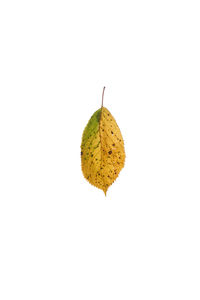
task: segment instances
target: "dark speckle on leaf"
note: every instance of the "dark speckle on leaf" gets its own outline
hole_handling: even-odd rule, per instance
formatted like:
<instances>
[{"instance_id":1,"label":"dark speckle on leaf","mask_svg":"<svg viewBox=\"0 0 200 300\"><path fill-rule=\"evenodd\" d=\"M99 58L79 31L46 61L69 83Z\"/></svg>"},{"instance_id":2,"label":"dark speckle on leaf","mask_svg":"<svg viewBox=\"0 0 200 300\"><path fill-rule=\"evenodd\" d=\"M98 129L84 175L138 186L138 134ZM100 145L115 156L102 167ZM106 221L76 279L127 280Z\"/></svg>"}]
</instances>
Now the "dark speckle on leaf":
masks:
<instances>
[{"instance_id":1,"label":"dark speckle on leaf","mask_svg":"<svg viewBox=\"0 0 200 300\"><path fill-rule=\"evenodd\" d=\"M112 154L112 153L111 149L108 153L108 154Z\"/></svg>"},{"instance_id":2,"label":"dark speckle on leaf","mask_svg":"<svg viewBox=\"0 0 200 300\"><path fill-rule=\"evenodd\" d=\"M111 131L111 134L113 134L113 131Z\"/></svg>"},{"instance_id":3,"label":"dark speckle on leaf","mask_svg":"<svg viewBox=\"0 0 200 300\"><path fill-rule=\"evenodd\" d=\"M83 152L81 150L81 155L83 155Z\"/></svg>"}]
</instances>

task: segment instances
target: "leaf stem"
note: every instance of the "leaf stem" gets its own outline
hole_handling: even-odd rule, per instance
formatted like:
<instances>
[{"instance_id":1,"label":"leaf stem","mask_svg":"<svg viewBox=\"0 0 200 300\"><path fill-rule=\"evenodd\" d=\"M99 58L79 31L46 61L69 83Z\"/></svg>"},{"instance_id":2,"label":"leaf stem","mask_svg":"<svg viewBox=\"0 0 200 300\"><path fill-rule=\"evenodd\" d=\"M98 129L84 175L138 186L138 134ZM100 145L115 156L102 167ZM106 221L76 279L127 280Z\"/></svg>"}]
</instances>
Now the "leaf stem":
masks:
<instances>
[{"instance_id":1,"label":"leaf stem","mask_svg":"<svg viewBox=\"0 0 200 300\"><path fill-rule=\"evenodd\" d=\"M103 107L103 103L104 97L105 86L103 87L102 98L102 102L101 109Z\"/></svg>"}]
</instances>

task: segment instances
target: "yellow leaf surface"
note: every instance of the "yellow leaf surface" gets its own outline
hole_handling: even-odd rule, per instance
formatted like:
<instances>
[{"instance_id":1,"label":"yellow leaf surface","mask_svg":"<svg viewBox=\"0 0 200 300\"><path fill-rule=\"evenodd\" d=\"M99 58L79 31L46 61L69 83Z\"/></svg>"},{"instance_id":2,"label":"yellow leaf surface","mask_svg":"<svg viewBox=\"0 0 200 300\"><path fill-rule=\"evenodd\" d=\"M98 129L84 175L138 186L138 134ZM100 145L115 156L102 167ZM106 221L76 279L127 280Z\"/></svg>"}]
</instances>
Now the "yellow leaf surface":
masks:
<instances>
[{"instance_id":1,"label":"yellow leaf surface","mask_svg":"<svg viewBox=\"0 0 200 300\"><path fill-rule=\"evenodd\" d=\"M125 155L124 144L122 136L119 128L114 118L107 108L103 107L104 86L102 97L102 107L93 114L84 130L82 137L81 150L81 161L82 171L84 176L91 184L104 191L105 195L110 185L115 181L124 165L125 159Z\"/></svg>"}]
</instances>

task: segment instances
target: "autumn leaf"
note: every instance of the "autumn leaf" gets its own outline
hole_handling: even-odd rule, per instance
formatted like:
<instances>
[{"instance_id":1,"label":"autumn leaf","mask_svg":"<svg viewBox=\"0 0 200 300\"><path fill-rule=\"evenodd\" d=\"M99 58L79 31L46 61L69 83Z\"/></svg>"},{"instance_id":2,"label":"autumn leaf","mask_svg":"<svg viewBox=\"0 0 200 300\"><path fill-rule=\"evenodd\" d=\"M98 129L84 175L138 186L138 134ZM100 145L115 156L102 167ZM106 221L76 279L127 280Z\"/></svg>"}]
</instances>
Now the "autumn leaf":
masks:
<instances>
[{"instance_id":1,"label":"autumn leaf","mask_svg":"<svg viewBox=\"0 0 200 300\"><path fill-rule=\"evenodd\" d=\"M103 105L104 92L105 88L104 86L102 96L102 107L93 114L84 130L82 137L81 150L81 161L82 171L84 176L91 184L104 191L105 195L110 185L115 181L124 165L125 159L125 155L124 144L122 136L119 128L114 118L107 108L106 109Z\"/></svg>"}]
</instances>

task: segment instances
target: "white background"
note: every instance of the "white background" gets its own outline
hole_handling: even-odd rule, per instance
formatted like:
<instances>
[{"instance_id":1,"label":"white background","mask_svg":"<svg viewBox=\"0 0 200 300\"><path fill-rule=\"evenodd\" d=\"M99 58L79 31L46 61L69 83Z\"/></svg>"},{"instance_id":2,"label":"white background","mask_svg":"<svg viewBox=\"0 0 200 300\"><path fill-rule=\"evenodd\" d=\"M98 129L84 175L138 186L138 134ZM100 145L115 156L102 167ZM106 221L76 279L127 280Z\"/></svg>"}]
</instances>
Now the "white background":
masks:
<instances>
[{"instance_id":1,"label":"white background","mask_svg":"<svg viewBox=\"0 0 200 300\"><path fill-rule=\"evenodd\" d=\"M200 299L200 91L200 17L199 1L108 1L43 1L5 1L0 3L0 250L0 300L8 300L46 300L82 299L91 300L127 300ZM125 167L105 197L103 192L90 185L82 176L80 161L80 148L82 132L92 114L100 107L102 88L106 86L104 104L111 112L117 121L125 141L126 161Z\"/></svg>"}]
</instances>

